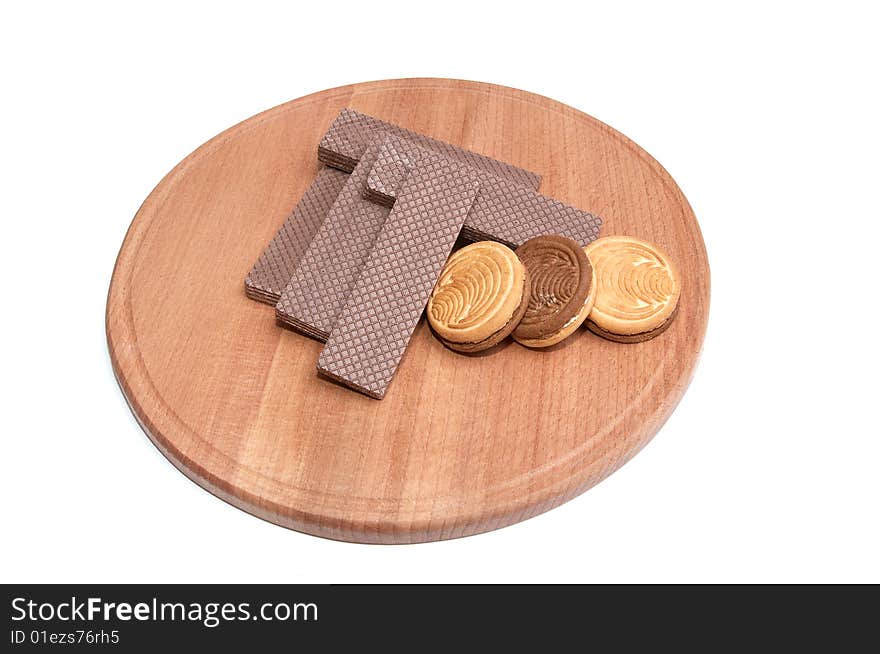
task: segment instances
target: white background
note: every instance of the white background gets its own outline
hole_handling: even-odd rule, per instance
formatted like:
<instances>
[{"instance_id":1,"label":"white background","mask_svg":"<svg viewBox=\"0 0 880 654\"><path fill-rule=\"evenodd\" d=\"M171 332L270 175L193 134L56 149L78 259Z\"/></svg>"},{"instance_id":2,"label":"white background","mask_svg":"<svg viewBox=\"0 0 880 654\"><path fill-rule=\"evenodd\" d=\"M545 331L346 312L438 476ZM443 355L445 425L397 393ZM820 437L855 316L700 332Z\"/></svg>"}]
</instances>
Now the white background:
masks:
<instances>
[{"instance_id":1,"label":"white background","mask_svg":"<svg viewBox=\"0 0 880 654\"><path fill-rule=\"evenodd\" d=\"M0 10L0 207L3 293L2 358L0 581L325 582L357 581L802 582L880 581L880 430L877 425L879 194L878 20L863 5L738 3L728 11L695 4L408 2L392 4L370 1L341 12L342 3L151 3L133 10L124 3L34 3ZM558 99L613 125L652 153L677 180L700 219L712 269L712 307L703 357L690 390L664 428L639 456L599 486L555 511L496 532L455 541L412 546L362 546L328 541L276 527L231 507L189 482L162 457L139 429L115 383L104 341L104 304L114 261L130 220L152 188L181 158L223 129L261 110L314 91L351 82L409 76L455 77L514 86Z\"/></svg>"}]
</instances>

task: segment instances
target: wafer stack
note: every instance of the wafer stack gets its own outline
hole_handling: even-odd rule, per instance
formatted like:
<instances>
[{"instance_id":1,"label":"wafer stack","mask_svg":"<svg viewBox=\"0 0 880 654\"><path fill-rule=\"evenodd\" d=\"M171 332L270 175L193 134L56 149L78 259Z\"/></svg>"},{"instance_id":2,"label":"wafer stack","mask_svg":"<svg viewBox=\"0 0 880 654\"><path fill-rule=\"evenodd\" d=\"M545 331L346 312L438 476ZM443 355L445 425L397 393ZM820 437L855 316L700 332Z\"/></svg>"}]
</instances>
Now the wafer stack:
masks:
<instances>
[{"instance_id":1,"label":"wafer stack","mask_svg":"<svg viewBox=\"0 0 880 654\"><path fill-rule=\"evenodd\" d=\"M480 192L462 230L462 237L470 241L495 240L515 249L529 239L551 233L560 234L584 245L598 238L601 220L596 216L543 195L533 190L464 163L457 162L461 168L468 168L480 182ZM400 177L405 177L420 160L428 155L429 151L412 141L389 134L382 143L366 182L365 196L380 203L392 206L394 202L393 191Z\"/></svg>"},{"instance_id":2,"label":"wafer stack","mask_svg":"<svg viewBox=\"0 0 880 654\"><path fill-rule=\"evenodd\" d=\"M245 280L245 289L248 297L257 301L273 305L278 302L283 291L348 178L342 171L322 165L315 179L255 264Z\"/></svg>"},{"instance_id":3,"label":"wafer stack","mask_svg":"<svg viewBox=\"0 0 880 654\"><path fill-rule=\"evenodd\" d=\"M541 179L539 175L515 166L403 128L347 108L341 111L321 140L318 146L318 157L321 162L347 172L352 171L370 143L390 135L410 140L420 147L433 151L447 158L510 181L518 185L534 189L539 189ZM402 170L399 175L389 179L385 194L393 199L405 178Z\"/></svg>"},{"instance_id":4,"label":"wafer stack","mask_svg":"<svg viewBox=\"0 0 880 654\"><path fill-rule=\"evenodd\" d=\"M326 342L316 366L323 375L376 399L384 397L457 238L495 241L513 248L541 234L562 234L584 247L597 238L602 219L537 193L540 175L345 108L336 118L318 144L318 160L325 164L245 279L246 295L260 302L274 303L277 322L302 334ZM512 331L512 315L521 316L522 289L511 314L502 326L476 345L491 347ZM458 351L479 350L469 345Z\"/></svg>"}]
</instances>

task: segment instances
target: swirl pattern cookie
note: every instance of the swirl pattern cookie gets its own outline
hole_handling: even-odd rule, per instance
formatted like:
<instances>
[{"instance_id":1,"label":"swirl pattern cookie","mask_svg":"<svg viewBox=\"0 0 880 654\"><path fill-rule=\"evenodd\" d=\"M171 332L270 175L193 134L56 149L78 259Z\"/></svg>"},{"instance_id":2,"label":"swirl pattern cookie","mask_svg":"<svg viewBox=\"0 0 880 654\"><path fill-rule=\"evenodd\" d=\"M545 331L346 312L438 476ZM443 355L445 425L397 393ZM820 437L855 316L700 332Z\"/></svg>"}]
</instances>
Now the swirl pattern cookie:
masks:
<instances>
[{"instance_id":1,"label":"swirl pattern cookie","mask_svg":"<svg viewBox=\"0 0 880 654\"><path fill-rule=\"evenodd\" d=\"M427 307L428 321L435 332L448 347L457 351L471 353L488 349L505 339L516 327L527 308L527 275L525 267L514 252L498 242L482 241L463 248L450 257L438 280Z\"/></svg>"},{"instance_id":2,"label":"swirl pattern cookie","mask_svg":"<svg viewBox=\"0 0 880 654\"><path fill-rule=\"evenodd\" d=\"M560 342L575 331L586 319L593 305L595 284L593 270L588 258L579 244L568 238L556 235L547 235L531 239L518 248L516 253L527 269L529 276L529 294L528 307L523 318L512 335L516 341L529 347L548 347Z\"/></svg>"},{"instance_id":3,"label":"swirl pattern cookie","mask_svg":"<svg viewBox=\"0 0 880 654\"><path fill-rule=\"evenodd\" d=\"M597 287L596 300L589 317L588 328L603 337L620 342L640 342L657 336L668 327L676 311L680 295L681 283L676 269L666 254L656 246L638 239L622 236L600 238L584 248L596 272Z\"/></svg>"}]
</instances>

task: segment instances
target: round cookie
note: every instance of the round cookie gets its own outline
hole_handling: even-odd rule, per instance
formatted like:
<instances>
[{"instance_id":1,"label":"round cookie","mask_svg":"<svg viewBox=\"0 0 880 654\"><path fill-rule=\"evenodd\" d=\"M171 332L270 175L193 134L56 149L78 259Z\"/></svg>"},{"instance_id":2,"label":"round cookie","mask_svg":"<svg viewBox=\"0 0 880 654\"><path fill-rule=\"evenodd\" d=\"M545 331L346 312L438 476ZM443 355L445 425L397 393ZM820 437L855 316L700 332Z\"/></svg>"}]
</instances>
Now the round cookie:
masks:
<instances>
[{"instance_id":1,"label":"round cookie","mask_svg":"<svg viewBox=\"0 0 880 654\"><path fill-rule=\"evenodd\" d=\"M666 254L656 246L641 240L624 236L611 236L596 240L583 248L595 268L597 281L596 298L587 325L591 331L610 340L626 343L634 343L649 340L666 330L675 315L680 295L681 282L676 269Z\"/></svg>"},{"instance_id":2,"label":"round cookie","mask_svg":"<svg viewBox=\"0 0 880 654\"><path fill-rule=\"evenodd\" d=\"M531 239L518 248L516 254L521 259L529 274L529 294L528 307L513 336L516 341L528 347L541 348L550 346L560 342L577 330L590 313L595 296L595 281L591 263L580 245L571 239L556 235L547 235Z\"/></svg>"},{"instance_id":3,"label":"round cookie","mask_svg":"<svg viewBox=\"0 0 880 654\"><path fill-rule=\"evenodd\" d=\"M454 253L446 263L427 305L427 318L435 333L451 349L466 353L473 353L485 350L499 343L515 329L526 310L528 286L525 266L511 249L497 242L483 241L466 246Z\"/></svg>"}]
</instances>

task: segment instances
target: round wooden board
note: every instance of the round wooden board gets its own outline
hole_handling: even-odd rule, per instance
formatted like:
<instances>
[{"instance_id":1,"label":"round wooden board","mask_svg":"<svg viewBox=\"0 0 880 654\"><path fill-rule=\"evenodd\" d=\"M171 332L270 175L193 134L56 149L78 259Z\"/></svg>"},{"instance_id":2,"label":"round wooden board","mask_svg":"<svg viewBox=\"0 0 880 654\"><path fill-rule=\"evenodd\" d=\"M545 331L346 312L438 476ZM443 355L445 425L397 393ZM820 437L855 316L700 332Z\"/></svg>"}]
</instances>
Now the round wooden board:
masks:
<instances>
[{"instance_id":1,"label":"round wooden board","mask_svg":"<svg viewBox=\"0 0 880 654\"><path fill-rule=\"evenodd\" d=\"M495 529L534 516L582 493L625 463L655 434L680 399L694 371L705 332L709 300L709 268L699 227L686 199L666 171L637 145L606 125L568 106L527 92L486 84L436 78L371 82L327 90L277 106L222 133L188 156L159 183L135 216L119 254L108 297L107 335L114 371L137 419L160 450L193 481L234 505L277 524L324 537L358 542L407 543L458 537ZM385 399L378 402L317 376L315 366L322 344L276 326L272 308L245 298L242 280L317 172L316 143L340 109L346 106L540 173L543 193L603 216L603 235L629 234L660 244L678 265L684 282L679 311L670 329L652 341L631 346L608 342L585 329L549 351L532 351L509 342L482 358L458 355L440 345L422 320Z\"/></svg>"}]
</instances>

